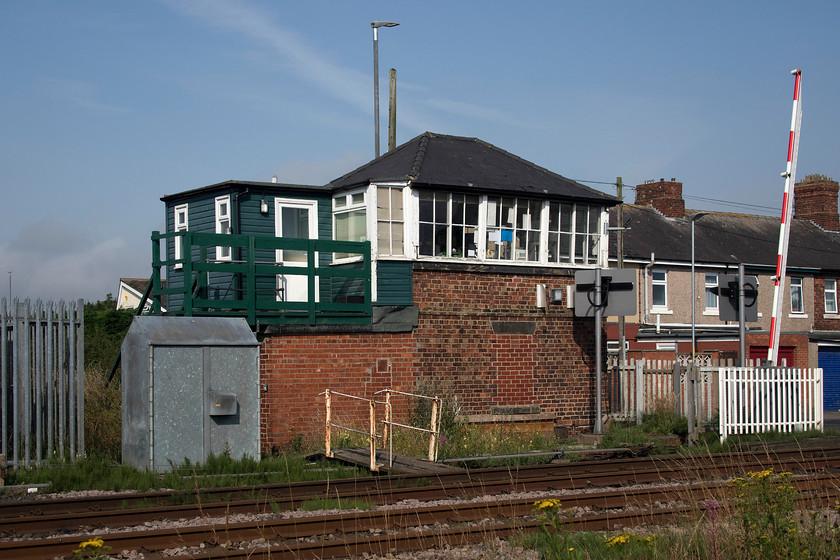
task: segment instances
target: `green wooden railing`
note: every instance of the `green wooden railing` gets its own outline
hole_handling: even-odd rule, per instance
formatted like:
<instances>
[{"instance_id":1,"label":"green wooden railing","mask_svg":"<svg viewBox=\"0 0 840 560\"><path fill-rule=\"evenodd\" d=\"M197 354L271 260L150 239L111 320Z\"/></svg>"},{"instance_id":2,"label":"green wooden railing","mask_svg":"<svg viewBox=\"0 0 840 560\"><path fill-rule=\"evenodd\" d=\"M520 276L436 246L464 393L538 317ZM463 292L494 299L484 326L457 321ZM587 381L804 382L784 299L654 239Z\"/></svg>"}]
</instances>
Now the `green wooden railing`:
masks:
<instances>
[{"instance_id":1,"label":"green wooden railing","mask_svg":"<svg viewBox=\"0 0 840 560\"><path fill-rule=\"evenodd\" d=\"M161 313L161 300L165 296L167 313L171 315L196 316L227 316L244 317L251 326L262 324L368 324L372 316L370 243L269 237L191 232L162 233L155 231L152 235L152 313ZM277 289L278 276L289 278L306 277L306 297L293 302L282 289ZM295 252L300 258L301 266L291 266L276 262L277 250ZM180 259L166 259L168 239L181 244ZM231 260L214 259L218 247L230 247ZM162 286L161 267L166 269L166 288Z\"/></svg>"}]
</instances>

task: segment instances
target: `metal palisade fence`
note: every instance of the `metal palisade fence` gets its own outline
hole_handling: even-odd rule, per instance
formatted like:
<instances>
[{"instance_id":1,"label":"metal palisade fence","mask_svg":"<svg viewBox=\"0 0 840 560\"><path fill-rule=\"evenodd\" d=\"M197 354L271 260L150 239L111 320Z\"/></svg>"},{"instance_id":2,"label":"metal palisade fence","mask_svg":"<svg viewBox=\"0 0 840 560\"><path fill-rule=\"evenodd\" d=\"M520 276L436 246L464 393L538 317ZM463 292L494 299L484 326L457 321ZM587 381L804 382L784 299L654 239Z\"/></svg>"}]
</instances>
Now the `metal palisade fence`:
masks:
<instances>
[{"instance_id":1,"label":"metal palisade fence","mask_svg":"<svg viewBox=\"0 0 840 560\"><path fill-rule=\"evenodd\" d=\"M28 466L54 458L71 461L84 455L84 300L52 302L8 301L4 298L0 300L0 326L2 333L0 340L0 422L2 429L0 436L0 451L10 466Z\"/></svg>"}]
</instances>

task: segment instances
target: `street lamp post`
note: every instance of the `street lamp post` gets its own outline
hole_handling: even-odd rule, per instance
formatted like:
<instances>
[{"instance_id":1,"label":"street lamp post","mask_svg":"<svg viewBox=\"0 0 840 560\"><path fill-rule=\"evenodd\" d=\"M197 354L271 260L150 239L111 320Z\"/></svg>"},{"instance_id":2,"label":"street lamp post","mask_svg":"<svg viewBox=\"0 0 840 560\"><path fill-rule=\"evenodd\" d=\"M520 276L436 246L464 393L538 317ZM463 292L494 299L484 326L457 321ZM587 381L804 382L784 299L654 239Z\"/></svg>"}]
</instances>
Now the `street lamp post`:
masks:
<instances>
[{"instance_id":1,"label":"street lamp post","mask_svg":"<svg viewBox=\"0 0 840 560\"><path fill-rule=\"evenodd\" d=\"M400 23L385 21L374 21L370 23L373 30L373 53L374 75L374 115L375 137L375 157L379 157L380 153L379 108L379 92L378 49L378 28L383 27L395 27Z\"/></svg>"},{"instance_id":2,"label":"street lamp post","mask_svg":"<svg viewBox=\"0 0 840 560\"><path fill-rule=\"evenodd\" d=\"M695 285L695 223L697 219L709 213L710 212L696 212L689 215L691 226L691 313L691 341L692 363L695 364L696 351L695 328L695 310L696 306Z\"/></svg>"}]
</instances>

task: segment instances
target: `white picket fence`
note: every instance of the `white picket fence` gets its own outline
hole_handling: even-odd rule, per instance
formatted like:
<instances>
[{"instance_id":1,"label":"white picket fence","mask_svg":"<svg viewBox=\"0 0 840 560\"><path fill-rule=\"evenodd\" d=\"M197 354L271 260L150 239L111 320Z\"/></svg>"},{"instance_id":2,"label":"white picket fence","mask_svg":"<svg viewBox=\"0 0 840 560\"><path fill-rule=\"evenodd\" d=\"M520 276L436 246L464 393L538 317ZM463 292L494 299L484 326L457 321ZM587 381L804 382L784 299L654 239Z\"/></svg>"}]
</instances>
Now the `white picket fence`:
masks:
<instances>
[{"instance_id":1,"label":"white picket fence","mask_svg":"<svg viewBox=\"0 0 840 560\"><path fill-rule=\"evenodd\" d=\"M720 434L723 441L729 435L777 430L782 432L801 431L812 429L823 430L823 373L821 368L806 369L798 368L720 368L718 388L720 398Z\"/></svg>"},{"instance_id":2,"label":"white picket fence","mask_svg":"<svg viewBox=\"0 0 840 560\"><path fill-rule=\"evenodd\" d=\"M759 363L751 363L745 368L733 367L732 360L715 363L707 356L699 356L700 366L695 386L697 407L697 420L700 425L707 423L719 413L719 427L722 440L729 435L761 432L770 430L791 431L823 428L822 389L822 370L794 368L762 368ZM683 414L688 409L686 379L688 358L682 356L680 360L632 360L626 367L612 366L609 386L610 412L614 419L641 422L642 415L660 410L675 410Z\"/></svg>"},{"instance_id":3,"label":"white picket fence","mask_svg":"<svg viewBox=\"0 0 840 560\"><path fill-rule=\"evenodd\" d=\"M616 419L628 421L640 421L643 414L665 409L683 412L687 410L687 401L686 380L687 368L683 361L638 359L630 361L627 367L613 366L610 388L611 416ZM719 367L706 358L700 368L696 385L698 422L704 423L710 420L717 411L718 401L717 372Z\"/></svg>"}]
</instances>

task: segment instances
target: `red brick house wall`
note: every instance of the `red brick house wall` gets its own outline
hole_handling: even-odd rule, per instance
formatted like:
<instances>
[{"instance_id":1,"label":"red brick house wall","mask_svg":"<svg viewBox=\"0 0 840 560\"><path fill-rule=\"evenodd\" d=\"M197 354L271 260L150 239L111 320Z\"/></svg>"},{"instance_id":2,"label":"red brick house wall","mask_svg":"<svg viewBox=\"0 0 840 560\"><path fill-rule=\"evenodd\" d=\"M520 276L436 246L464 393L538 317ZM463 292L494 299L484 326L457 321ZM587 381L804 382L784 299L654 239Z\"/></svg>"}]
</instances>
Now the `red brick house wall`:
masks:
<instances>
[{"instance_id":1,"label":"red brick house wall","mask_svg":"<svg viewBox=\"0 0 840 560\"><path fill-rule=\"evenodd\" d=\"M555 415L555 424L572 433L590 430L594 416L594 331L592 319L576 319L565 304L536 308L536 283L564 290L575 281L569 270L546 274L543 270L523 269L524 273L478 269L420 266L415 267L413 282L414 302L419 308L418 326L412 333L282 334L265 337L261 349L262 417L262 450L267 451L286 446L299 435L323 438L324 398L318 395L326 389L369 398L377 391L390 387L408 392L434 393L458 404L460 415L494 414L494 407L534 404L540 413ZM363 403L343 408L347 421L366 422L368 410Z\"/></svg>"}]
</instances>

